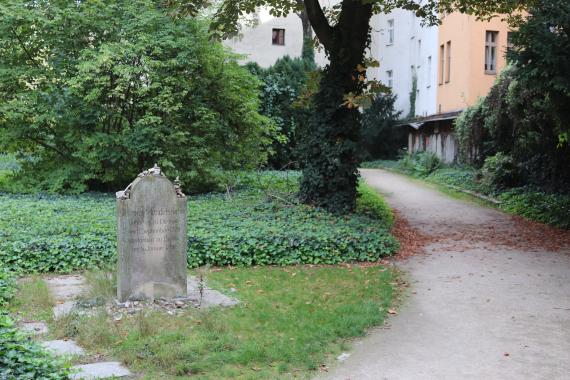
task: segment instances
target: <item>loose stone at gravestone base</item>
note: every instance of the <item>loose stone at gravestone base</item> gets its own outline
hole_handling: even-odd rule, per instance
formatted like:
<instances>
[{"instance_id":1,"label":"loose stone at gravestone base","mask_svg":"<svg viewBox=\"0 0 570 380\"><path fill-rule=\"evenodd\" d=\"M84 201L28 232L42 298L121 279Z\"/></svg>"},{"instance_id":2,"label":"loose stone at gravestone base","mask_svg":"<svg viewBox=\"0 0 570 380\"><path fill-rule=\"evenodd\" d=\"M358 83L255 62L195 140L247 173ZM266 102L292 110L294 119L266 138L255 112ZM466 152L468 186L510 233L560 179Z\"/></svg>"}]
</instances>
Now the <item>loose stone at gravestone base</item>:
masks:
<instances>
[{"instance_id":1,"label":"loose stone at gravestone base","mask_svg":"<svg viewBox=\"0 0 570 380\"><path fill-rule=\"evenodd\" d=\"M119 301L182 297L187 297L187 200L176 180L175 185L166 178L156 164L155 167L140 174L126 190L117 193L118 249L119 253L118 274L118 295Z\"/></svg>"}]
</instances>

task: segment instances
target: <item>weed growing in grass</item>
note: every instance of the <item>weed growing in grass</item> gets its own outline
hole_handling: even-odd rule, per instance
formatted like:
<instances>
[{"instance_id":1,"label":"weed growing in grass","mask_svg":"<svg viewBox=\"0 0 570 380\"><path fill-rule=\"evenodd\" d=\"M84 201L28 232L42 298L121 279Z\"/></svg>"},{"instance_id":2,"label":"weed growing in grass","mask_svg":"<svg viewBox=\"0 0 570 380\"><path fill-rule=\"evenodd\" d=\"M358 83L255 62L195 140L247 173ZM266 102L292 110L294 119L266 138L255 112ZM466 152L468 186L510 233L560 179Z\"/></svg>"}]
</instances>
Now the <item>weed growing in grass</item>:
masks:
<instances>
[{"instance_id":1,"label":"weed growing in grass","mask_svg":"<svg viewBox=\"0 0 570 380\"><path fill-rule=\"evenodd\" d=\"M23 279L20 283L18 292L12 303L11 307L23 314L25 318L33 320L48 320L52 318L52 309L55 304L55 302L49 291L48 287L45 281L38 276L34 276Z\"/></svg>"},{"instance_id":2,"label":"weed growing in grass","mask_svg":"<svg viewBox=\"0 0 570 380\"><path fill-rule=\"evenodd\" d=\"M105 269L101 270L97 270L84 273L86 281L86 291L81 297L88 300L95 300L99 299L105 301L111 300L115 298L117 293L117 280L116 271L109 269Z\"/></svg>"}]
</instances>

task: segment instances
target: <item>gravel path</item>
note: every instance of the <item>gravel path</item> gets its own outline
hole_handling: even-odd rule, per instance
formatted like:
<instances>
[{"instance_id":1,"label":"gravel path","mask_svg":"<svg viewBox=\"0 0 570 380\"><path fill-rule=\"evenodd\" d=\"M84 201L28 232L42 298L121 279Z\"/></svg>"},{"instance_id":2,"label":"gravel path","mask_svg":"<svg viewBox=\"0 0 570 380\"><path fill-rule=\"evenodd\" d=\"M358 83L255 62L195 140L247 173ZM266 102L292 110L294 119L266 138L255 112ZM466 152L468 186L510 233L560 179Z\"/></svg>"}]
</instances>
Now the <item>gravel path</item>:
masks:
<instances>
[{"instance_id":1,"label":"gravel path","mask_svg":"<svg viewBox=\"0 0 570 380\"><path fill-rule=\"evenodd\" d=\"M451 198L413 180L381 170L362 170L362 175L370 185L377 189L410 225L427 238L425 253L413 256L397 265L409 273L412 291L398 315L390 318L388 328L377 329L355 345L350 357L323 375L322 379L356 380L469 379L570 379L570 234L509 216L493 209Z\"/></svg>"}]
</instances>

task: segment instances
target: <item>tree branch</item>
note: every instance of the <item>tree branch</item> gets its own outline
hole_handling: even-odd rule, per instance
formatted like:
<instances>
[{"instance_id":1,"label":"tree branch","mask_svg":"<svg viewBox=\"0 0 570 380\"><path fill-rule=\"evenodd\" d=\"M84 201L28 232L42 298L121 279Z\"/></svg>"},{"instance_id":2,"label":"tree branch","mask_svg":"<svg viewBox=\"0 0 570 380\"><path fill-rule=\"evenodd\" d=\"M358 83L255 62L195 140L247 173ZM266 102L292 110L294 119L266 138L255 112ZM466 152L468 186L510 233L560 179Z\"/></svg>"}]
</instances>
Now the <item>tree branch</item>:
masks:
<instances>
[{"instance_id":1,"label":"tree branch","mask_svg":"<svg viewBox=\"0 0 570 380\"><path fill-rule=\"evenodd\" d=\"M32 56L28 50L26 48L24 43L14 28L11 28L11 31L14 36L17 40L20 46L23 50L33 65L40 69L40 66Z\"/></svg>"},{"instance_id":2,"label":"tree branch","mask_svg":"<svg viewBox=\"0 0 570 380\"><path fill-rule=\"evenodd\" d=\"M318 0L304 0L305 7L308 17L315 32L320 42L322 43L326 50L331 50L333 42L334 30L330 25L320 5Z\"/></svg>"}]
</instances>

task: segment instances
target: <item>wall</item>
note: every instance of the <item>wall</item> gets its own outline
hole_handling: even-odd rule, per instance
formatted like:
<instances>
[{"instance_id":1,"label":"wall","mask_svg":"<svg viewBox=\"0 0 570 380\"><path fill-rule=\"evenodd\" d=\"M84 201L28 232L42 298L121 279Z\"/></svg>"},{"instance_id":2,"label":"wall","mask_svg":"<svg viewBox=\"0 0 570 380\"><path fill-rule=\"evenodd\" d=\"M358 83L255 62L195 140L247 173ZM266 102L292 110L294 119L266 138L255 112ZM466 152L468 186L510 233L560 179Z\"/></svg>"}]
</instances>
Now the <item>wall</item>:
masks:
<instances>
[{"instance_id":1,"label":"wall","mask_svg":"<svg viewBox=\"0 0 570 380\"><path fill-rule=\"evenodd\" d=\"M458 146L453 130L452 120L439 121L427 123L418 130L416 130L410 127L408 138L408 152L414 153L427 151L436 154L444 163L453 163L456 159L458 151Z\"/></svg>"},{"instance_id":2,"label":"wall","mask_svg":"<svg viewBox=\"0 0 570 380\"><path fill-rule=\"evenodd\" d=\"M286 55L293 58L302 56L303 36L303 32L301 20L297 15L293 13L283 17L276 18L269 15L267 10L261 9L258 13L260 16L260 22L256 27L243 30L239 37L224 41L224 44L237 53L246 56L242 59L243 63L253 61L265 68L272 66L278 59ZM272 32L274 28L277 29L285 29L285 45L273 45L272 40ZM315 62L321 67L326 65L328 62L323 48L315 50ZM320 3L324 6L329 7L339 2L341 0L321 0Z\"/></svg>"},{"instance_id":3,"label":"wall","mask_svg":"<svg viewBox=\"0 0 570 380\"><path fill-rule=\"evenodd\" d=\"M437 60L438 27L421 27L421 21L411 12L397 9L387 15L383 14L374 16L371 23L372 33L371 56L377 59L380 63L380 68L371 70L371 77L375 78L388 85L387 71L393 71L393 82L392 91L397 97L395 106L397 110L403 111L402 116L407 117L410 111L410 93L412 89L412 80L414 71L417 79L416 111L414 116L426 116L435 113L437 88L436 78ZM394 43L389 43L388 20L394 20ZM428 57L431 57L431 68L428 64Z\"/></svg>"},{"instance_id":4,"label":"wall","mask_svg":"<svg viewBox=\"0 0 570 380\"><path fill-rule=\"evenodd\" d=\"M474 104L479 97L486 95L496 79L496 74L486 74L484 69L485 59L485 35L487 30L498 32L497 51L497 74L501 71L506 66L506 54L508 25L497 18L488 22L478 21L472 16L456 13L444 16L440 29L438 46L444 45L447 50L447 42L451 41L451 73L450 81L446 82L444 77L444 84L438 85L437 102L437 109L438 113L460 110ZM438 51L438 69L440 64ZM444 69L447 70L447 63Z\"/></svg>"}]
</instances>

